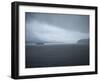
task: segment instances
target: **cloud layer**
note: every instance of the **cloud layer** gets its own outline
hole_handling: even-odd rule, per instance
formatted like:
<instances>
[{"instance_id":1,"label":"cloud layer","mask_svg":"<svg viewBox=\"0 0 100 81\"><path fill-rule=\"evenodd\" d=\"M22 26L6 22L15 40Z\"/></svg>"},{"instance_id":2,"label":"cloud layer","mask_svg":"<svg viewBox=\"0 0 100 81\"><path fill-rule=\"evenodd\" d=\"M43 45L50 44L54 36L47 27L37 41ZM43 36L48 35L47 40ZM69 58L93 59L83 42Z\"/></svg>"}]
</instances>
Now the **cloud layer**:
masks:
<instances>
[{"instance_id":1,"label":"cloud layer","mask_svg":"<svg viewBox=\"0 0 100 81\"><path fill-rule=\"evenodd\" d=\"M66 15L65 15L61 17L60 15L60 18L62 20L60 26L59 24L59 20L56 20L56 18L58 19L59 16L56 17L56 15L52 15L48 14L48 17L46 13L46 15L45 14L43 15L42 16L44 16L44 17L41 17L41 16L41 14L37 14L37 15L33 13L29 14L31 13L26 13L26 31L25 29L26 33L26 42L33 43L43 42L44 44L44 42L47 43L66 43L70 44L71 43L77 43L78 40L83 39L88 39L89 37L89 32L87 30L89 30L89 28L87 22L89 22L88 19L90 17L86 16L77 16L75 15L70 16L71 15L67 15L67 20L66 18L65 18L66 16ZM53 23L49 21L53 19L54 19L55 16L55 18L55 22ZM74 22L72 19L72 16L77 19L74 20ZM72 22L69 23L65 21L69 21L68 20L72 20L72 21ZM85 25L87 25L87 29L86 31L86 26L85 28L81 28L85 26ZM79 22L78 21L80 21L79 24L79 25L78 24L78 23L75 24L75 22ZM75 27L75 26L79 26L81 27ZM69 24L72 23L72 24L71 25ZM83 31L81 30L84 29ZM83 21L83 25L82 23ZM70 26L70 28L68 27ZM46 18L45 17L45 16L46 16ZM81 25L80 24L81 22Z\"/></svg>"}]
</instances>

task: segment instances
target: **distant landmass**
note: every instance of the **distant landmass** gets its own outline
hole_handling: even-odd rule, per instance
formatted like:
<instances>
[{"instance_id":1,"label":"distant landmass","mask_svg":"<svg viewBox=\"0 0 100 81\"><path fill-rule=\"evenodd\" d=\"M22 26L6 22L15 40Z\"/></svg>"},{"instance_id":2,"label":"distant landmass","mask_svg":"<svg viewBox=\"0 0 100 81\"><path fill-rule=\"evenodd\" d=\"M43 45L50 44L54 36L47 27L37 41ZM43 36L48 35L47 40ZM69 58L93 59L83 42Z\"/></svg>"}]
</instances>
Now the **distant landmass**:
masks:
<instances>
[{"instance_id":1,"label":"distant landmass","mask_svg":"<svg viewBox=\"0 0 100 81\"><path fill-rule=\"evenodd\" d=\"M80 41L79 39L77 43L80 44L89 44L89 39L80 39Z\"/></svg>"}]
</instances>

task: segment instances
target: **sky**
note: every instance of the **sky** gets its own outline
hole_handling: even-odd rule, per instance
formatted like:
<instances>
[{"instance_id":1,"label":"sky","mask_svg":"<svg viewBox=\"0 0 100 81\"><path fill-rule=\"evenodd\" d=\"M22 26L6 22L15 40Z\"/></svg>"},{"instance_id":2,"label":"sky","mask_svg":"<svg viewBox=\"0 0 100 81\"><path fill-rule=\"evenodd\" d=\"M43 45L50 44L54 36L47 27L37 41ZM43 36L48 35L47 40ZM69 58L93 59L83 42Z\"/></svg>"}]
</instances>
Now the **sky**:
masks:
<instances>
[{"instance_id":1,"label":"sky","mask_svg":"<svg viewBox=\"0 0 100 81\"><path fill-rule=\"evenodd\" d=\"M25 37L26 43L36 43L40 42L47 43L69 43L67 44L74 43L78 43L76 42L82 39L89 39L89 16L87 15L83 15L67 14L60 14L44 13L38 13L26 12L25 15Z\"/></svg>"}]
</instances>

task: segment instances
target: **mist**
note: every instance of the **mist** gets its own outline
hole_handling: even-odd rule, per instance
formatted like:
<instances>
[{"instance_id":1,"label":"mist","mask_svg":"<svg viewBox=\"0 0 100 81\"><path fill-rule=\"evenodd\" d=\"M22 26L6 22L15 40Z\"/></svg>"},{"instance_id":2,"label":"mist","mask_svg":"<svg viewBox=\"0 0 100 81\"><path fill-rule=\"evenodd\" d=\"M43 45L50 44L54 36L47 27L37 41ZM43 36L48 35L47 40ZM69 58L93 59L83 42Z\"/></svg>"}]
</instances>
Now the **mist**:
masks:
<instances>
[{"instance_id":1,"label":"mist","mask_svg":"<svg viewBox=\"0 0 100 81\"><path fill-rule=\"evenodd\" d=\"M45 43L61 43L72 44L70 43L74 44L76 43L81 39L89 39L89 16L87 15L75 15L69 14L65 15L59 14L37 13L32 13L26 12L26 21L25 19L26 25L26 30L25 28L26 36L25 34L26 42L29 43L36 43L40 42Z\"/></svg>"}]
</instances>

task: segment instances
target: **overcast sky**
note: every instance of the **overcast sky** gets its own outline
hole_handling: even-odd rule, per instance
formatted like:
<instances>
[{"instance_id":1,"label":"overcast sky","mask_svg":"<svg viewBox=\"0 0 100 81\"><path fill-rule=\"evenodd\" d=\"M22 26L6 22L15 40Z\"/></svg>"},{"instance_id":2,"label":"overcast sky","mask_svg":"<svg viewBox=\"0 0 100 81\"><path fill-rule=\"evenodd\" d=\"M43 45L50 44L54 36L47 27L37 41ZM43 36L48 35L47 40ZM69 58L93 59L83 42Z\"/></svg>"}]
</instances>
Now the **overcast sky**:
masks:
<instances>
[{"instance_id":1,"label":"overcast sky","mask_svg":"<svg viewBox=\"0 0 100 81\"><path fill-rule=\"evenodd\" d=\"M56 42L71 43L75 43L79 40L82 39L88 39L89 37L89 16L87 15L73 15L69 14L63 15L65 14L56 14L40 13L36 13L26 12L25 17L26 35L26 42L34 42L32 43L41 42Z\"/></svg>"}]
</instances>

